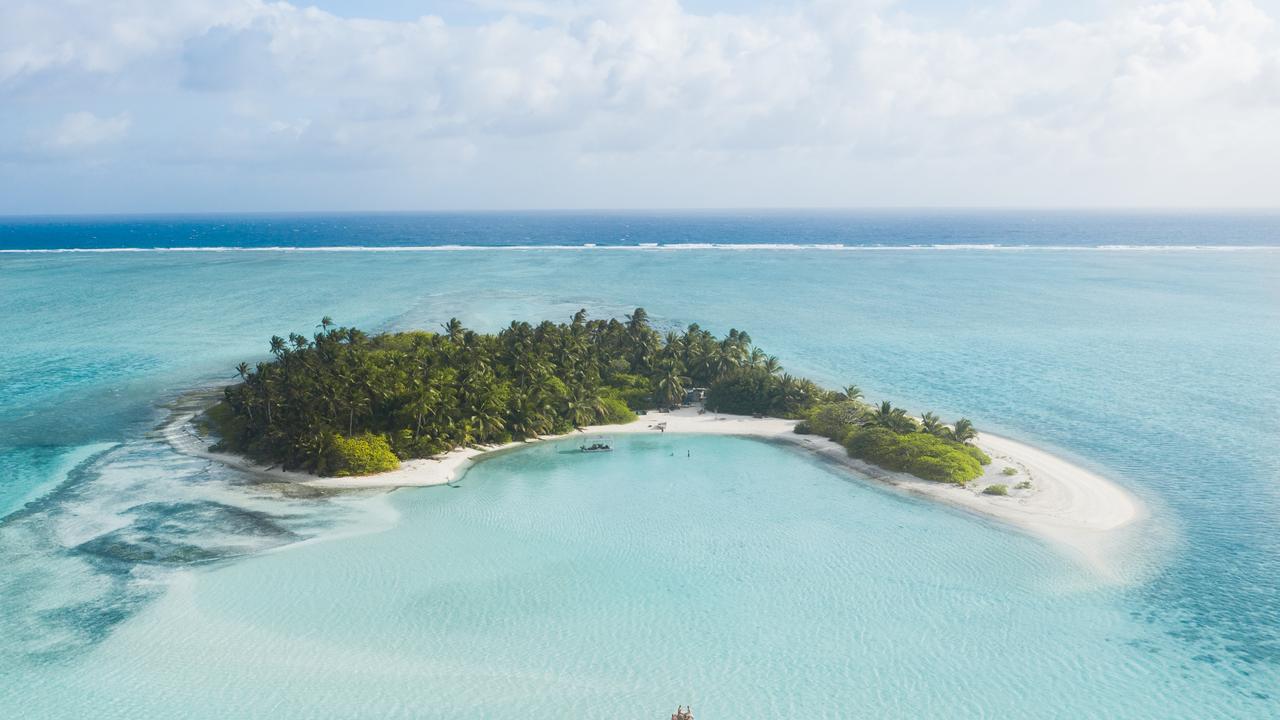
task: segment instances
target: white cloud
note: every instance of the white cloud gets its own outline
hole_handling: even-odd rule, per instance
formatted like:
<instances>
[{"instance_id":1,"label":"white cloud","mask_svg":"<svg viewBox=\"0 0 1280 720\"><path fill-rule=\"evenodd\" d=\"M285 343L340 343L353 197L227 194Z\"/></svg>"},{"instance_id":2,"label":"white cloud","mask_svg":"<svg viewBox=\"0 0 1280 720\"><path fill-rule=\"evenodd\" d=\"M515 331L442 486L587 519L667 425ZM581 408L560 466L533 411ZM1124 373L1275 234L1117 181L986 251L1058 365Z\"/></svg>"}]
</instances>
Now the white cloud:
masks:
<instances>
[{"instance_id":1,"label":"white cloud","mask_svg":"<svg viewBox=\"0 0 1280 720\"><path fill-rule=\"evenodd\" d=\"M101 117L86 111L68 113L52 130L48 138L48 145L58 150L80 149L120 140L127 134L131 124L130 116L126 112L112 117Z\"/></svg>"},{"instance_id":2,"label":"white cloud","mask_svg":"<svg viewBox=\"0 0 1280 720\"><path fill-rule=\"evenodd\" d=\"M17 0L0 32L0 103L12 108L8 124L47 125L50 110L73 103L125 107L144 121L133 129L127 162L199 195L204 178L190 166L277 168L279 173L373 174L353 182L371 194L351 198L410 207L442 196L469 205L550 205L1165 204L1275 204L1265 184L1280 152L1280 37L1273 19L1251 0L1187 0L1116 4L1094 20L1022 24L1026 3L982 7L974 17L1002 19L997 23L926 24L885 2L820 2L743 14L694 15L674 1L492 2L500 17L480 26L455 26L436 16L403 22L346 19L282 3L138 0L88 4L66 0ZM130 130L129 114L106 118L73 112L58 124L52 144L68 148L116 140ZM315 204L304 188L279 202L293 207Z\"/></svg>"}]
</instances>

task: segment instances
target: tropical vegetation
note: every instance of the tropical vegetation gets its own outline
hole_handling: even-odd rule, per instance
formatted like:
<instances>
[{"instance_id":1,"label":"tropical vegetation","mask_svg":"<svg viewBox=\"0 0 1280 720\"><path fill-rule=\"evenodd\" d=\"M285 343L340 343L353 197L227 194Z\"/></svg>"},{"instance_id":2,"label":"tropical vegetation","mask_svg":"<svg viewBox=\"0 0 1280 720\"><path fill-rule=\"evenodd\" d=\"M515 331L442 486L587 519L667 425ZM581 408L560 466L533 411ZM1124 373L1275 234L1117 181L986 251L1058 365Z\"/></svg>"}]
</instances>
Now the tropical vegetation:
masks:
<instances>
[{"instance_id":1,"label":"tropical vegetation","mask_svg":"<svg viewBox=\"0 0 1280 720\"><path fill-rule=\"evenodd\" d=\"M842 392L843 398L809 407L805 419L795 427L797 432L822 435L843 445L851 456L891 470L906 472L927 480L963 484L980 477L990 458L971 443L978 433L970 421L963 418L948 427L934 413L926 412L917 420L887 401L870 407L861 401L861 392L853 385Z\"/></svg>"},{"instance_id":2,"label":"tropical vegetation","mask_svg":"<svg viewBox=\"0 0 1280 720\"><path fill-rule=\"evenodd\" d=\"M494 335L471 331L453 318L437 332L406 332L369 335L356 328L338 327L326 316L312 336L272 337L269 347L273 360L238 366L239 383L226 387L222 401L207 414L221 438L216 448L241 453L264 462L323 475L360 474L388 469L403 459L429 456L461 446L498 443L569 431L586 424L616 424L635 420L635 410L680 404L692 387L718 387L724 378L744 372L763 373L771 379L782 372L777 360L754 347L748 334L733 329L721 339L693 324L682 331L658 333L641 307L623 319L591 320L580 310L567 324L514 322ZM783 376L778 393L759 406L778 413L793 413L818 387Z\"/></svg>"},{"instance_id":3,"label":"tropical vegetation","mask_svg":"<svg viewBox=\"0 0 1280 720\"><path fill-rule=\"evenodd\" d=\"M841 442L854 457L933 480L963 483L979 475L988 458L968 443L977 433L964 418L947 427L930 412L917 421L888 403L866 406L860 388L852 385L834 391L786 373L777 358L754 346L748 333L733 329L720 338L694 324L682 330L657 331L642 307L620 319L590 320L582 309L566 323L516 321L495 334L478 333L453 318L436 332L415 331L370 335L324 318L310 338L299 334L270 339L271 360L238 366L239 382L225 388L222 400L206 414L220 438L216 447L289 469L324 475L366 474L392 469L405 459L431 456L457 447L492 444L567 432L584 425L635 421L636 411L680 405L691 388L707 388L706 409L725 413L762 414L801 419L798 431L817 433Z\"/></svg>"}]
</instances>

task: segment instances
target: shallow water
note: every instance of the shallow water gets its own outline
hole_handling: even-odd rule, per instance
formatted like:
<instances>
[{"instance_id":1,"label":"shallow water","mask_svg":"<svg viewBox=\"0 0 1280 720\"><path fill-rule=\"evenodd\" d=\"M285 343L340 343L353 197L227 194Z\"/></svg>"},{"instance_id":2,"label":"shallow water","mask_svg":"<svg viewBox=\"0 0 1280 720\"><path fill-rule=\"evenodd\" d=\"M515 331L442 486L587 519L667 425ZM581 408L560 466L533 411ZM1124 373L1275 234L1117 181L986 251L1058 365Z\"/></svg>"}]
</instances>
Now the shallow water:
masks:
<instances>
[{"instance_id":1,"label":"shallow water","mask_svg":"<svg viewBox=\"0 0 1280 720\"><path fill-rule=\"evenodd\" d=\"M88 716L106 706L118 717L161 717L180 706L184 717L550 717L569 712L584 717L653 718L675 702L693 703L702 718L836 716L874 708L877 717L1055 717L1045 708L1070 707L1070 717L1198 717L1194 711L1168 711L1167 697L1209 690L1201 699L1238 715L1251 709L1246 699L1230 691L1212 667L1175 668L1159 661L1177 649L1118 607L1116 590L1077 588L1072 569L1047 549L969 518L851 481L820 461L780 447L743 439L674 435L618 438L614 454L583 456L566 440L481 462L456 489L401 491L391 497L401 521L387 531L287 550L209 572L186 573L174 590L117 631L89 654L43 673L53 717Z\"/></svg>"},{"instance_id":2,"label":"shallow water","mask_svg":"<svg viewBox=\"0 0 1280 720\"><path fill-rule=\"evenodd\" d=\"M541 716L567 710L594 717L653 717L677 702L695 701L701 717L745 717L775 712L847 717L850 707L885 717L1271 717L1280 673L1280 412L1280 252L1195 250L541 251L142 253L99 255L0 255L0 316L12 319L0 364L0 564L0 706L28 708L30 717L78 717L99 697L98 717L165 717L193 709L231 716L307 716L369 702L383 715L453 715L484 701L482 716ZM714 330L742 327L793 371L952 417L963 411L981 427L1060 451L1130 487L1152 506L1153 518L1137 528L1131 585L1105 588L1038 542L936 507L872 491L776 447L703 437L724 472L689 463L674 471L660 447L615 454L591 466L543 447L481 464L461 490L402 491L389 496L282 497L276 489L246 487L237 473L174 454L148 436L170 400L193 385L226 380L236 362L263 356L270 334L309 330L322 314L369 328L432 327L455 314L472 327L495 330L512 318L566 318L579 306L606 317L643 304L663 327L696 321ZM357 685L312 664L346 657ZM679 532L647 530L670 511L680 516Z\"/></svg>"}]
</instances>

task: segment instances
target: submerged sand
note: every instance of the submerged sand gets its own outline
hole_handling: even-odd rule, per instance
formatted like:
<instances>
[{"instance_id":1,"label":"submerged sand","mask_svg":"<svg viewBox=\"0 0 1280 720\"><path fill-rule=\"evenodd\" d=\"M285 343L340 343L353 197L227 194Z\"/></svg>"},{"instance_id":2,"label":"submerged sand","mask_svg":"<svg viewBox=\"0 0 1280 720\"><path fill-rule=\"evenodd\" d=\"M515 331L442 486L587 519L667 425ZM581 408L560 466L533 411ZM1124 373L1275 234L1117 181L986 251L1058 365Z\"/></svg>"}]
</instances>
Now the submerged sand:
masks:
<instances>
[{"instance_id":1,"label":"submerged sand","mask_svg":"<svg viewBox=\"0 0 1280 720\"><path fill-rule=\"evenodd\" d=\"M662 433L731 435L781 443L815 453L860 475L912 494L936 500L1003 522L1046 540L1080 560L1105 577L1119 577L1114 560L1118 531L1142 517L1145 511L1139 500L1120 486L1067 460L1011 439L984 433L974 443L994 459L983 477L965 487L926 481L904 473L889 471L849 457L841 445L820 436L795 434L795 420L697 412L693 407L666 413L649 414L630 424L585 427L572 435ZM176 418L160 430L172 447L185 454L208 458L267 478L321 488L377 488L418 487L448 484L460 478L477 458L490 453L517 448L535 440L504 445L458 449L433 458L405 461L397 470L373 475L350 477L322 477L261 466L240 456L208 451L208 440L196 433L190 413ZM993 484L1005 484L1010 488L1008 496L983 495L982 489ZM1013 489L1021 481L1030 481L1030 489ZM1013 468L1016 474L1004 475L1004 468Z\"/></svg>"}]
</instances>

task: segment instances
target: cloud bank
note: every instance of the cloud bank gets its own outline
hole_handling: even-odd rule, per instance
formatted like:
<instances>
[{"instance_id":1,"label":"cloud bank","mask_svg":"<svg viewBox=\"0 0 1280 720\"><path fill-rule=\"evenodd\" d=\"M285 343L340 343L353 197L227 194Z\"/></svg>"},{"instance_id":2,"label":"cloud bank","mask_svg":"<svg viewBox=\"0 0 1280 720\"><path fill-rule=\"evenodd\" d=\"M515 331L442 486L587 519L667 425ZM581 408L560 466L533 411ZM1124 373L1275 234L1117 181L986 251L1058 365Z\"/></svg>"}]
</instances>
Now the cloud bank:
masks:
<instances>
[{"instance_id":1,"label":"cloud bank","mask_svg":"<svg viewBox=\"0 0 1280 720\"><path fill-rule=\"evenodd\" d=\"M735 13L695 14L672 0L489 3L484 22L463 24L430 15L398 22L338 17L317 9L257 0L125 0L91 4L72 0L9 0L0 30L0 212L335 209L972 205L987 206L1275 206L1274 169L1280 161L1280 36L1271 14L1250 0L1113 3L1095 19L1019 23L1007 7L985 6L951 23L930 22L889 1L821 1Z\"/></svg>"}]
</instances>

